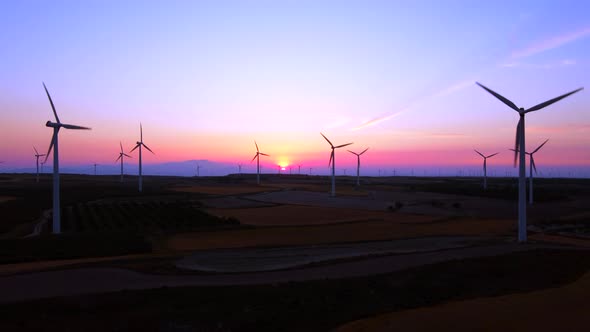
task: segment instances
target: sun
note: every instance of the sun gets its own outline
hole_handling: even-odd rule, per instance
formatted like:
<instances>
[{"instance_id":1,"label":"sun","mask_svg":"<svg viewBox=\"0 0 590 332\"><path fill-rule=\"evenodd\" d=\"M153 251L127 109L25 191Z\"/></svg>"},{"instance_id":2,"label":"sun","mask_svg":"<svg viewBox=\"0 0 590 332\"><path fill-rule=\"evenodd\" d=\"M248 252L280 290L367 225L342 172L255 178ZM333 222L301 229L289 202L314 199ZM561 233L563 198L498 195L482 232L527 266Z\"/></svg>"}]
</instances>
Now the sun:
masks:
<instances>
[{"instance_id":1,"label":"sun","mask_svg":"<svg viewBox=\"0 0 590 332\"><path fill-rule=\"evenodd\" d=\"M284 171L287 169L285 167L281 167L281 170Z\"/></svg>"}]
</instances>

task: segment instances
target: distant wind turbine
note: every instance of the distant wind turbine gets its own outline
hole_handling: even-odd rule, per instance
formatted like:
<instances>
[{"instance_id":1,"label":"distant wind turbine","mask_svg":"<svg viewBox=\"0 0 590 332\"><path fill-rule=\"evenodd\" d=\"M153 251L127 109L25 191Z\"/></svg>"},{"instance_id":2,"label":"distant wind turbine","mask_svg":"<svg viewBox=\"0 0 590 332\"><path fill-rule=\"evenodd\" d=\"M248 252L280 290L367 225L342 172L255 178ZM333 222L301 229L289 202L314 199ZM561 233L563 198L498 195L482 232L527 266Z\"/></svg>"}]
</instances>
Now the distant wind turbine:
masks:
<instances>
[{"instance_id":1,"label":"distant wind turbine","mask_svg":"<svg viewBox=\"0 0 590 332\"><path fill-rule=\"evenodd\" d=\"M120 159L120 167L121 173L120 182L123 182L124 170L123 172L124 157L133 158L129 155L124 153L121 141L120 144L120 151L119 156L116 160L115 162L119 161Z\"/></svg>"},{"instance_id":2,"label":"distant wind turbine","mask_svg":"<svg viewBox=\"0 0 590 332\"><path fill-rule=\"evenodd\" d=\"M94 174L96 177L97 173L97 166L100 164L95 163L93 164L94 168Z\"/></svg>"},{"instance_id":3,"label":"distant wind turbine","mask_svg":"<svg viewBox=\"0 0 590 332\"><path fill-rule=\"evenodd\" d=\"M148 146L143 143L142 129L142 125L140 122L140 141L136 142L136 144L134 148L130 151L130 153L134 151L135 149L139 148L139 192L142 192L142 146L144 147L153 154L155 153L148 147Z\"/></svg>"},{"instance_id":4,"label":"distant wind turbine","mask_svg":"<svg viewBox=\"0 0 590 332\"><path fill-rule=\"evenodd\" d=\"M527 242L527 230L526 207L526 185L525 136L525 114L530 112L537 111L550 105L579 91L583 90L583 87L572 91L534 106L528 109L519 108L511 101L481 84L477 82L475 83L494 96L508 106L519 113L520 118L517 127L515 145L514 150L519 150L519 146L523 148L519 152L515 151L514 160L514 164L516 167L517 156L519 160L519 198L518 221L518 242Z\"/></svg>"},{"instance_id":5,"label":"distant wind turbine","mask_svg":"<svg viewBox=\"0 0 590 332\"><path fill-rule=\"evenodd\" d=\"M242 172L242 164L238 164L238 169L240 176Z\"/></svg>"},{"instance_id":6,"label":"distant wind turbine","mask_svg":"<svg viewBox=\"0 0 590 332\"><path fill-rule=\"evenodd\" d=\"M259 151L259 148L255 140L255 144L257 152L251 162L255 159L257 160L257 184L260 184L260 166L259 159L260 155L266 156L270 156L267 154L263 153Z\"/></svg>"},{"instance_id":7,"label":"distant wind turbine","mask_svg":"<svg viewBox=\"0 0 590 332\"><path fill-rule=\"evenodd\" d=\"M60 214L60 190L59 167L59 158L58 133L61 128L72 129L80 129L89 130L90 128L81 126L61 123L57 114L55 107L48 91L44 83L43 84L44 88L50 102L56 121L56 122L47 121L45 126L53 128L53 135L45 160L46 161L52 149L53 149L53 224L52 230L55 235L61 233Z\"/></svg>"},{"instance_id":8,"label":"distant wind turbine","mask_svg":"<svg viewBox=\"0 0 590 332\"><path fill-rule=\"evenodd\" d=\"M301 166L303 165L298 165L298 174L301 174Z\"/></svg>"},{"instance_id":9,"label":"distant wind turbine","mask_svg":"<svg viewBox=\"0 0 590 332\"><path fill-rule=\"evenodd\" d=\"M200 177L200 169L201 167L198 163L197 165L197 177Z\"/></svg>"},{"instance_id":10,"label":"distant wind turbine","mask_svg":"<svg viewBox=\"0 0 590 332\"><path fill-rule=\"evenodd\" d=\"M360 186L360 156L366 152L369 148L366 148L366 149L359 153L356 153L350 150L346 150L349 152L357 156L357 186Z\"/></svg>"},{"instance_id":11,"label":"distant wind turbine","mask_svg":"<svg viewBox=\"0 0 590 332\"><path fill-rule=\"evenodd\" d=\"M331 151L329 163L329 167L331 164L332 168L331 195L333 198L335 195L335 149L344 147L352 144L354 143L347 143L342 145L334 146L331 142L324 134L320 133L324 138L330 145L331 147Z\"/></svg>"},{"instance_id":12,"label":"distant wind turbine","mask_svg":"<svg viewBox=\"0 0 590 332\"><path fill-rule=\"evenodd\" d=\"M533 169L535 174L537 173L536 165L535 164L533 155L537 152L547 143L549 139L548 139L543 142L543 143L530 153L525 151L525 153L529 155L530 159L529 160L529 204L533 204ZM509 149L516 152L518 152L513 149Z\"/></svg>"},{"instance_id":13,"label":"distant wind turbine","mask_svg":"<svg viewBox=\"0 0 590 332\"><path fill-rule=\"evenodd\" d=\"M487 190L487 159L492 157L498 154L499 153L496 153L486 156L474 149L474 151L480 155L484 160L483 165L484 180L483 185L484 190Z\"/></svg>"},{"instance_id":14,"label":"distant wind turbine","mask_svg":"<svg viewBox=\"0 0 590 332\"><path fill-rule=\"evenodd\" d=\"M44 154L39 154L39 153L33 145L33 147L35 152L36 162L36 182L39 182L39 157L44 156L46 155ZM3 163L4 162L0 162L1 163Z\"/></svg>"}]
</instances>

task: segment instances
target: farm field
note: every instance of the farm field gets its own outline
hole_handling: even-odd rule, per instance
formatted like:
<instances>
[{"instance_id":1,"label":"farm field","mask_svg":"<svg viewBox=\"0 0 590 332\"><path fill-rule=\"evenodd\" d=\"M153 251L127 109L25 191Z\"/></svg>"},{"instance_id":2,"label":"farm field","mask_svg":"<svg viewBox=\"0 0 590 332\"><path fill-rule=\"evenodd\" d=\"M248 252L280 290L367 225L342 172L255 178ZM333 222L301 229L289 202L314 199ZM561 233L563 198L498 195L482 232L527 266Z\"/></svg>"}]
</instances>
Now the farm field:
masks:
<instances>
[{"instance_id":1,"label":"farm field","mask_svg":"<svg viewBox=\"0 0 590 332\"><path fill-rule=\"evenodd\" d=\"M380 240L395 248L407 240L429 244L416 249L416 253L454 256L455 248L438 249L432 242L442 238L478 238L468 246L495 248L513 244L516 231L513 179L494 178L487 193L483 192L479 180L467 178L363 178L362 189L355 188L351 178L340 178L337 198L328 197L328 177L264 175L264 185L256 186L252 176L183 178L169 177L145 177L143 194L137 193L136 178L130 176L122 185L115 176L96 177L64 174L62 178L62 236L49 234L51 222L51 180L44 176L38 185L30 175L4 175L0 183L0 201L0 208L6 217L0 221L0 280L25 273L32 276L43 271L63 271L98 268L114 268L157 276L206 275L211 272L182 270L175 263L193 254L210 251L220 257L229 250L248 253L240 265L248 270L257 252L275 253L272 248L310 248L311 252L323 246L348 247L379 246ZM487 309L497 296L513 305L538 301L534 296L526 300L521 293L542 294L552 288L550 295L558 301L567 300L575 281L589 271L587 261L590 190L590 181L538 179L539 201L529 207L530 243L538 249L503 254L497 257L474 257L430 265L386 275L372 275L369 270L361 277L256 286L193 287L161 289L27 301L20 305L0 305L0 314L14 318L0 324L3 330L35 330L39 327L22 316L26 304L63 318L44 322L55 328L76 329L86 322L95 322L97 330L122 329L166 330L175 328L243 331L324 331L338 328L362 330L365 325L377 329L404 315L402 309L415 308L423 316L438 318L436 306L468 300ZM414 252L360 256L322 261L319 267L350 263L368 264L380 258L414 254ZM104 306L119 308L113 301L146 303L134 309L118 309L126 316L129 326L109 325L117 314ZM71 308L82 306L95 313L102 323ZM190 294L204 306L187 304L183 293ZM312 270L317 264L293 268L300 275ZM541 269L547 274L532 284L521 282L533 279ZM41 234L27 237L36 225L41 225ZM80 318L61 323L71 315L64 312L77 312ZM146 315L153 316L145 326L137 320ZM524 315L543 314L545 309L539 307ZM312 314L309 310L328 313L324 319ZM240 314L224 317L228 310L237 310ZM435 290L436 297L428 297L427 289ZM468 312L457 303L456 313ZM59 315L48 306L65 311ZM293 313L299 317L297 325L293 323ZM531 261L524 266L519 266L525 258ZM254 294L261 297L256 301L249 300ZM409 275L420 278L409 283ZM575 315L563 315L576 322ZM472 280L471 289L463 285ZM357 305L335 304L343 301ZM393 280L397 286L385 286ZM519 325L507 319L506 324ZM185 306L185 310L170 309Z\"/></svg>"}]
</instances>

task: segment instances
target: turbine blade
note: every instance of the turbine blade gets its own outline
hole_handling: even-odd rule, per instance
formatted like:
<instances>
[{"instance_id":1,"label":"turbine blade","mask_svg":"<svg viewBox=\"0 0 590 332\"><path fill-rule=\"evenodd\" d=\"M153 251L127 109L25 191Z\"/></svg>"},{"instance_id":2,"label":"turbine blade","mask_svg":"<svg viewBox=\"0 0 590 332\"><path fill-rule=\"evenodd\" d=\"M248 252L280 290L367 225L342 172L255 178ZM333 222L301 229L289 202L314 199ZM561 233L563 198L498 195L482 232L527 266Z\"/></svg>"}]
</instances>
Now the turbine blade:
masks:
<instances>
[{"instance_id":1,"label":"turbine blade","mask_svg":"<svg viewBox=\"0 0 590 332\"><path fill-rule=\"evenodd\" d=\"M498 152L499 153L495 153L488 156L485 158L490 158L500 153Z\"/></svg>"},{"instance_id":2,"label":"turbine blade","mask_svg":"<svg viewBox=\"0 0 590 332\"><path fill-rule=\"evenodd\" d=\"M67 124L63 124L62 126L67 129L80 129L89 130L92 128L80 126Z\"/></svg>"},{"instance_id":3,"label":"turbine blade","mask_svg":"<svg viewBox=\"0 0 590 332\"><path fill-rule=\"evenodd\" d=\"M359 156L365 153L369 148L367 148L359 154Z\"/></svg>"},{"instance_id":4,"label":"turbine blade","mask_svg":"<svg viewBox=\"0 0 590 332\"><path fill-rule=\"evenodd\" d=\"M54 145L56 136L58 132L58 129L56 128L53 133L52 139L47 153L45 158L44 163L47 161L48 157L52 150Z\"/></svg>"},{"instance_id":5,"label":"turbine blade","mask_svg":"<svg viewBox=\"0 0 590 332\"><path fill-rule=\"evenodd\" d=\"M142 125L140 122L140 142L143 142L142 135Z\"/></svg>"},{"instance_id":6,"label":"turbine blade","mask_svg":"<svg viewBox=\"0 0 590 332\"><path fill-rule=\"evenodd\" d=\"M43 85L50 102L54 115L56 119L57 123L61 123L55 109L54 104L50 95L43 81Z\"/></svg>"},{"instance_id":7,"label":"turbine blade","mask_svg":"<svg viewBox=\"0 0 590 332\"><path fill-rule=\"evenodd\" d=\"M531 112L539 110L556 102L573 94L582 90L583 90L583 87L570 92L560 96L547 101L532 107L525 111L525 114L529 112Z\"/></svg>"},{"instance_id":8,"label":"turbine blade","mask_svg":"<svg viewBox=\"0 0 590 332\"><path fill-rule=\"evenodd\" d=\"M512 102L506 98L497 93L483 85L478 82L475 83L478 85L500 100L508 106L518 112L520 112L520 111L516 105Z\"/></svg>"},{"instance_id":9,"label":"turbine blade","mask_svg":"<svg viewBox=\"0 0 590 332\"><path fill-rule=\"evenodd\" d=\"M328 166L330 167L332 164L333 159L334 155L334 149L332 149L332 151L330 155L329 164Z\"/></svg>"},{"instance_id":10,"label":"turbine blade","mask_svg":"<svg viewBox=\"0 0 590 332\"><path fill-rule=\"evenodd\" d=\"M149 151L153 154L155 154L149 147L142 142L141 145L142 145Z\"/></svg>"},{"instance_id":11,"label":"turbine blade","mask_svg":"<svg viewBox=\"0 0 590 332\"><path fill-rule=\"evenodd\" d=\"M536 165L535 164L533 155L531 153L531 164L533 169L535 173L536 175L537 173Z\"/></svg>"},{"instance_id":12,"label":"turbine blade","mask_svg":"<svg viewBox=\"0 0 590 332\"><path fill-rule=\"evenodd\" d=\"M120 144L121 153L123 153L123 149L121 141Z\"/></svg>"},{"instance_id":13,"label":"turbine blade","mask_svg":"<svg viewBox=\"0 0 590 332\"><path fill-rule=\"evenodd\" d=\"M345 144L333 147L334 149L339 148L341 148L352 144L354 143L349 143Z\"/></svg>"},{"instance_id":14,"label":"turbine blade","mask_svg":"<svg viewBox=\"0 0 590 332\"><path fill-rule=\"evenodd\" d=\"M130 153L137 149L140 145L141 144L136 144L134 148L128 153Z\"/></svg>"},{"instance_id":15,"label":"turbine blade","mask_svg":"<svg viewBox=\"0 0 590 332\"><path fill-rule=\"evenodd\" d=\"M549 139L548 139L545 141L532 152L530 153L532 154L536 153L539 150L547 143Z\"/></svg>"},{"instance_id":16,"label":"turbine blade","mask_svg":"<svg viewBox=\"0 0 590 332\"><path fill-rule=\"evenodd\" d=\"M516 167L519 150L520 138L521 130L520 132L522 121L522 117L521 117L517 125L516 134L515 145L514 152L515 150L514 159L514 167Z\"/></svg>"},{"instance_id":17,"label":"turbine blade","mask_svg":"<svg viewBox=\"0 0 590 332\"><path fill-rule=\"evenodd\" d=\"M258 156L259 153L257 152L256 154L251 161L251 162L255 160Z\"/></svg>"},{"instance_id":18,"label":"turbine blade","mask_svg":"<svg viewBox=\"0 0 590 332\"><path fill-rule=\"evenodd\" d=\"M473 150L485 159L486 157L481 153L475 149Z\"/></svg>"},{"instance_id":19,"label":"turbine blade","mask_svg":"<svg viewBox=\"0 0 590 332\"><path fill-rule=\"evenodd\" d=\"M40 155L39 154L35 147L33 145L34 150L36 155Z\"/></svg>"},{"instance_id":20,"label":"turbine blade","mask_svg":"<svg viewBox=\"0 0 590 332\"><path fill-rule=\"evenodd\" d=\"M350 150L346 150L349 152L353 154L358 156L358 154Z\"/></svg>"},{"instance_id":21,"label":"turbine blade","mask_svg":"<svg viewBox=\"0 0 590 332\"><path fill-rule=\"evenodd\" d=\"M120 156L115 160L115 163L119 161L122 157L122 154L118 155Z\"/></svg>"},{"instance_id":22,"label":"turbine blade","mask_svg":"<svg viewBox=\"0 0 590 332\"><path fill-rule=\"evenodd\" d=\"M131 158L133 157L127 154L123 153L123 155L129 158Z\"/></svg>"},{"instance_id":23,"label":"turbine blade","mask_svg":"<svg viewBox=\"0 0 590 332\"><path fill-rule=\"evenodd\" d=\"M334 147L330 140L322 133L320 131L320 133L331 146L332 147Z\"/></svg>"},{"instance_id":24,"label":"turbine blade","mask_svg":"<svg viewBox=\"0 0 590 332\"><path fill-rule=\"evenodd\" d=\"M263 153L258 153L261 155L266 156L270 156L270 155Z\"/></svg>"},{"instance_id":25,"label":"turbine blade","mask_svg":"<svg viewBox=\"0 0 590 332\"><path fill-rule=\"evenodd\" d=\"M257 141L253 141L255 142L256 149L258 153L259 152L259 148L256 142Z\"/></svg>"}]
</instances>

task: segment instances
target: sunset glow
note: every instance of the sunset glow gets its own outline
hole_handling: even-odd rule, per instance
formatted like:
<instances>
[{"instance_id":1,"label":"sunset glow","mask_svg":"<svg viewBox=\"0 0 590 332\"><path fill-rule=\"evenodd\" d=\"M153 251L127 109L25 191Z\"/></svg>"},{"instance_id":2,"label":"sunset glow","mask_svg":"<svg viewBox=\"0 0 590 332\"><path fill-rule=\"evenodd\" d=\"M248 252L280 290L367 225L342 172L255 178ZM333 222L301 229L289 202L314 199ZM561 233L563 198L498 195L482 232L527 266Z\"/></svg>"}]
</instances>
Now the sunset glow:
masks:
<instances>
[{"instance_id":1,"label":"sunset glow","mask_svg":"<svg viewBox=\"0 0 590 332\"><path fill-rule=\"evenodd\" d=\"M120 140L127 153L139 138L139 123L143 123L144 141L156 154L143 154L146 174L168 174L163 164L199 161L204 175L220 175L237 172L237 164L243 164L242 172L256 172L254 139L266 156L259 157L264 173L291 168L314 169L314 174L328 174L329 149L321 131L336 145L354 141L352 152L371 147L361 160L368 175L384 169L420 168L434 172L441 168L479 167L481 161L472 149L498 154L488 166L500 172L512 167L516 113L474 84L477 80L526 108L582 86L587 89L526 117L527 150L550 138L536 159L540 170L556 167L583 169L590 165L590 81L590 37L589 4L582 1L568 5L522 1L515 4L421 1L403 3L392 1L282 1L162 2L106 1L73 5L67 1L6 2L0 11L0 23L3 51L0 56L0 103L3 138L0 142L0 172L29 172L34 166L33 146L45 154L52 135L45 122L54 118L41 82L46 82L62 121L92 127L92 131L60 131L60 158L65 172L91 172L91 163L102 164L102 171L116 173ZM336 152L337 167L354 169L357 158L344 148ZM128 172L137 172L136 155L125 161Z\"/></svg>"}]
</instances>

